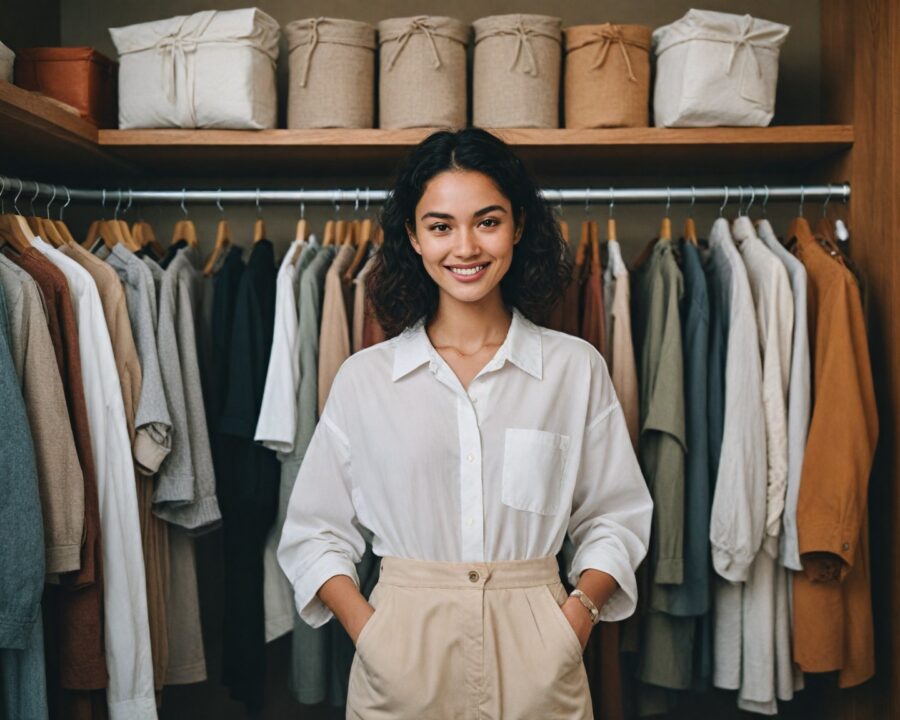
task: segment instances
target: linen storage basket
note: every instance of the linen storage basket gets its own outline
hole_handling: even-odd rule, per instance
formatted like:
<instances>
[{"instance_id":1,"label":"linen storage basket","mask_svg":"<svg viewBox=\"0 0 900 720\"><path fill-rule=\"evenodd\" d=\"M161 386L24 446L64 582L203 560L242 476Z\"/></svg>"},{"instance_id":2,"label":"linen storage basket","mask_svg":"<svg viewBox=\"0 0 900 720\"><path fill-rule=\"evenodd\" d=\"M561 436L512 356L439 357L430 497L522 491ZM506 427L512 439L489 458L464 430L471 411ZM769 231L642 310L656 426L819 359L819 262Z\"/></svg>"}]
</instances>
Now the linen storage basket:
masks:
<instances>
[{"instance_id":1,"label":"linen storage basket","mask_svg":"<svg viewBox=\"0 0 900 720\"><path fill-rule=\"evenodd\" d=\"M475 39L473 81L473 125L480 127L507 128L559 128L559 84L561 61L561 20L555 17L530 14L512 14L484 17L473 22Z\"/></svg>"},{"instance_id":2,"label":"linen storage basket","mask_svg":"<svg viewBox=\"0 0 900 720\"><path fill-rule=\"evenodd\" d=\"M41 93L74 108L82 118L101 128L111 128L116 126L116 90L117 64L91 47L47 47L21 49L16 60L15 75L16 84L23 88Z\"/></svg>"},{"instance_id":3,"label":"linen storage basket","mask_svg":"<svg viewBox=\"0 0 900 720\"><path fill-rule=\"evenodd\" d=\"M11 83L13 82L14 70L15 53L0 41L0 80Z\"/></svg>"},{"instance_id":4,"label":"linen storage basket","mask_svg":"<svg viewBox=\"0 0 900 720\"><path fill-rule=\"evenodd\" d=\"M788 26L752 17L692 9L678 21L653 31L653 42L657 63L654 97L654 121L657 126L689 127L694 126L766 126L771 122L774 110L780 48L790 30Z\"/></svg>"},{"instance_id":5,"label":"linen storage basket","mask_svg":"<svg viewBox=\"0 0 900 720\"><path fill-rule=\"evenodd\" d=\"M352 20L318 17L294 21L285 27L288 42L290 71L287 124L289 128L370 128L374 126L375 58L376 39L375 27L367 23Z\"/></svg>"},{"instance_id":6,"label":"linen storage basket","mask_svg":"<svg viewBox=\"0 0 900 720\"><path fill-rule=\"evenodd\" d=\"M469 26L452 18L440 16L415 16L389 19L378 22L379 49L379 126L383 128L435 127L464 128L467 121L466 54Z\"/></svg>"},{"instance_id":7,"label":"linen storage basket","mask_svg":"<svg viewBox=\"0 0 900 720\"><path fill-rule=\"evenodd\" d=\"M119 124L121 128L152 128L156 127L262 129L275 127L277 111L275 64L278 52L279 26L273 18L256 8L203 12L109 30L120 55L119 94Z\"/></svg>"},{"instance_id":8,"label":"linen storage basket","mask_svg":"<svg viewBox=\"0 0 900 720\"><path fill-rule=\"evenodd\" d=\"M565 44L566 50L564 92L565 126L569 128L646 127L649 123L649 105L651 28L638 25L618 25L607 23L598 25L580 25L565 29Z\"/></svg>"}]
</instances>

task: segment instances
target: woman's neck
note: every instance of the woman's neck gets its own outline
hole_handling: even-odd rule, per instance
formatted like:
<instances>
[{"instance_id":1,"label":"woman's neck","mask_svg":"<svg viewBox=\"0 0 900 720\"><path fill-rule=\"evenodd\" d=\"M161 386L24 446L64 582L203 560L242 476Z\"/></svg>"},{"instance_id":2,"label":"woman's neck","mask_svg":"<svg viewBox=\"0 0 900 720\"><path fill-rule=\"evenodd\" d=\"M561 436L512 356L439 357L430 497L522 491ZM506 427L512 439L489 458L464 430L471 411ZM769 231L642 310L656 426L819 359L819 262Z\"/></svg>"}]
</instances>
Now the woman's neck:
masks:
<instances>
[{"instance_id":1,"label":"woman's neck","mask_svg":"<svg viewBox=\"0 0 900 720\"><path fill-rule=\"evenodd\" d=\"M503 302L499 286L495 291L478 302L460 302L447 295L442 293L434 316L427 326L427 331L433 343L452 346L465 353L472 352L488 343L502 343L508 332L512 315Z\"/></svg>"}]
</instances>

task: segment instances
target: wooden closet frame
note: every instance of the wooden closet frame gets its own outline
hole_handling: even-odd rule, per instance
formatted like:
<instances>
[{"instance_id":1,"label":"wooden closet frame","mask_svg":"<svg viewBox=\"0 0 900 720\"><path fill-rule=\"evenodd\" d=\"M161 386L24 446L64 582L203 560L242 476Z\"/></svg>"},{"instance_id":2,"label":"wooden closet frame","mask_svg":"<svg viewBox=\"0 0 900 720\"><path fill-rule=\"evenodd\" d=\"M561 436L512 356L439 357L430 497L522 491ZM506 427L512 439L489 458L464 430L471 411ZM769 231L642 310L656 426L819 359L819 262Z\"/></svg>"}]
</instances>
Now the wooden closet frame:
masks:
<instances>
[{"instance_id":1,"label":"wooden closet frame","mask_svg":"<svg viewBox=\"0 0 900 720\"><path fill-rule=\"evenodd\" d=\"M870 481L871 568L876 650L876 678L856 689L828 691L820 704L821 718L872 720L900 718L900 474L900 256L900 3L895 0L821 0L821 63L823 122L851 124L854 129L854 146L814 171L821 179L850 181L852 192L849 204L852 258L860 266L868 285L868 329L880 424L879 440Z\"/></svg>"}]
</instances>

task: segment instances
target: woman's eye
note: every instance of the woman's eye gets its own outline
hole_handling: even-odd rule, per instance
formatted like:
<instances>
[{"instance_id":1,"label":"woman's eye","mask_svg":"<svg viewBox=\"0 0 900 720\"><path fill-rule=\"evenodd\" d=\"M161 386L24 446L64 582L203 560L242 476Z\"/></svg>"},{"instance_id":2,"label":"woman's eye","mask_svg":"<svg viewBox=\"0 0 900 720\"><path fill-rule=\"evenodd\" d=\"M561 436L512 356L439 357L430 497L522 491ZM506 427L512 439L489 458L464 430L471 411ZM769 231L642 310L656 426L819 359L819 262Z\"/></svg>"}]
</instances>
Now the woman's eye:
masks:
<instances>
[{"instance_id":1,"label":"woman's eye","mask_svg":"<svg viewBox=\"0 0 900 720\"><path fill-rule=\"evenodd\" d=\"M486 226L488 227L496 227L499 223L499 221L495 218L486 218L481 222L486 223L492 223L489 225Z\"/></svg>"},{"instance_id":2,"label":"woman's eye","mask_svg":"<svg viewBox=\"0 0 900 720\"><path fill-rule=\"evenodd\" d=\"M438 223L429 228L434 232L443 232L448 229L449 229L449 225L442 223Z\"/></svg>"}]
</instances>

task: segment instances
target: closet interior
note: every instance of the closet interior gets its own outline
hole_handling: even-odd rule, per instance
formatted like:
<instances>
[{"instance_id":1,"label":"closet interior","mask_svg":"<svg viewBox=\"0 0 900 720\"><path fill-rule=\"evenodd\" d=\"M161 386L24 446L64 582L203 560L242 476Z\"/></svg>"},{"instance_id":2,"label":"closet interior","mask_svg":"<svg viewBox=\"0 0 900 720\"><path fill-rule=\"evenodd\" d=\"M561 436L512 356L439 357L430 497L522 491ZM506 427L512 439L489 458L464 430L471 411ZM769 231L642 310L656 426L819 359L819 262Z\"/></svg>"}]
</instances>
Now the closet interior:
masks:
<instances>
[{"instance_id":1,"label":"closet interior","mask_svg":"<svg viewBox=\"0 0 900 720\"><path fill-rule=\"evenodd\" d=\"M809 0L792 20L818 25L800 37L816 39L812 47L783 56L778 102L790 110L767 127L552 129L504 129L494 131L524 158L575 237L583 220L597 220L602 231L611 217L627 263L636 260L665 217L677 230L688 217L704 238L717 217L768 217L780 236L796 216L840 218L851 234L841 246L864 279L866 323L880 430L869 486L871 577L876 673L871 680L853 688L839 690L834 674L806 675L806 689L779 707L779 717L876 720L900 716L900 359L900 202L900 5L892 0ZM94 220L145 221L164 247L178 221L189 220L196 229L196 247L204 262L214 254L220 220L228 220L233 245L251 248L254 232L265 232L280 258L300 231L321 236L327 222L374 220L401 155L432 132L428 129L282 129L246 130L192 129L102 129L13 84L0 82L0 211L64 219L80 244ZM165 687L160 718L198 717L209 711L217 717L243 717L244 707L230 698L220 682L223 633L221 539L214 533L196 538L196 562L208 681ZM10 9L17 29L6 44L110 46L105 28L143 19L111 2L48 2ZM326 703L299 706L287 690L292 641L284 637L266 646L265 704L259 717L339 718L344 714ZM664 716L670 718L744 718L731 693L714 691L690 696ZM607 3L602 13L655 25L686 12L687 4L675 3ZM708 3L726 12L777 16L778 2ZM169 0L159 16L196 12L202 3ZM289 3L272 1L265 9L286 22L296 14ZM572 20L593 21L596 10L578 2ZM353 1L344 13L360 19L374 11ZM477 17L486 9L466 1L456 14ZM816 91L805 95L798 90L808 76L819 82ZM328 14L327 3L312 4L303 15ZM785 94L814 99L815 112ZM422 9L442 13L439 3L425 2ZM536 2L528 4L532 12L549 11Z\"/></svg>"}]
</instances>

